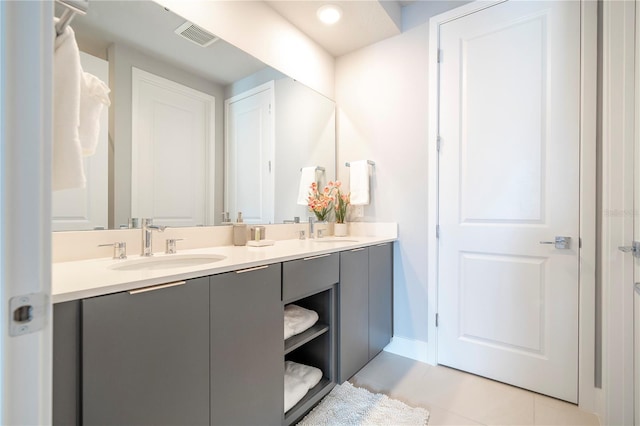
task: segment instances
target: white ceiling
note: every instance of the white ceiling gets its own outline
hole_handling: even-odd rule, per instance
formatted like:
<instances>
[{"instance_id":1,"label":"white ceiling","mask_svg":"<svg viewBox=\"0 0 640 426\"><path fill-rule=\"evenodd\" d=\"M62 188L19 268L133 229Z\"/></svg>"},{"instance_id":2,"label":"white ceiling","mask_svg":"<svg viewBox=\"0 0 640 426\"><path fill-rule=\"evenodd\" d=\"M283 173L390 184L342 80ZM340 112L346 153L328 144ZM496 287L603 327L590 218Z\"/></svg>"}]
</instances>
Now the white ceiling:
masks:
<instances>
[{"instance_id":1,"label":"white ceiling","mask_svg":"<svg viewBox=\"0 0 640 426\"><path fill-rule=\"evenodd\" d=\"M265 68L265 64L222 40L217 41L205 49L175 35L173 31L186 20L150 1L112 0L92 0L88 15L75 17L71 25L76 32L81 49L100 56L111 43L122 43L218 83L225 85ZM329 1L342 7L343 19L333 26L326 26L317 21L316 10L328 1L308 0L263 0L275 11L315 41L332 55L337 57L400 33L401 8L414 0L386 0L382 3L376 0L345 0ZM56 5L56 16L60 16L63 7Z\"/></svg>"},{"instance_id":2,"label":"white ceiling","mask_svg":"<svg viewBox=\"0 0 640 426\"><path fill-rule=\"evenodd\" d=\"M401 33L401 8L414 1L374 0L293 0L264 0L269 6L335 57L343 55L387 38ZM342 19L337 23L331 26L323 25L316 17L317 9L326 4L334 4L340 6L343 11Z\"/></svg>"}]
</instances>

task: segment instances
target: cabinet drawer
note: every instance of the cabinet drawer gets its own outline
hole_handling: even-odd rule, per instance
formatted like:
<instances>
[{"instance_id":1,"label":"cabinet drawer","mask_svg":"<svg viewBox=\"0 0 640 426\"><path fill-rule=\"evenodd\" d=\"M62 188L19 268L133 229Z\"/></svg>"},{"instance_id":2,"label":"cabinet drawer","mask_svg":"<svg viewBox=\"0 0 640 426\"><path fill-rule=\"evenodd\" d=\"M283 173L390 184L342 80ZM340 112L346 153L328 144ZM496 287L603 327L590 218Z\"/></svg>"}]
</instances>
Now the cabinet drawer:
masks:
<instances>
[{"instance_id":1,"label":"cabinet drawer","mask_svg":"<svg viewBox=\"0 0 640 426\"><path fill-rule=\"evenodd\" d=\"M317 292L339 282L339 253L334 253L317 256L313 256L299 260L285 262L283 265L283 299L285 303Z\"/></svg>"}]
</instances>

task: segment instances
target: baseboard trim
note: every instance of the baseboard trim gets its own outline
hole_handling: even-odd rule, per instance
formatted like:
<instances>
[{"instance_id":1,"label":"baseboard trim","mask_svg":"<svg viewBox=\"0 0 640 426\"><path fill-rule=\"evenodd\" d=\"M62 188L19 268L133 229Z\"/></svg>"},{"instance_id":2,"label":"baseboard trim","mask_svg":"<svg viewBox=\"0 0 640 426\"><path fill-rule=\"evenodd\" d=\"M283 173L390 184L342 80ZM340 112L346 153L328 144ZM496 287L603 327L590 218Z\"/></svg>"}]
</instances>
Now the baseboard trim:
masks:
<instances>
[{"instance_id":1,"label":"baseboard trim","mask_svg":"<svg viewBox=\"0 0 640 426\"><path fill-rule=\"evenodd\" d=\"M420 362L429 363L428 359L428 346L427 342L407 338L399 336L394 336L391 341L384 349L384 351L413 359Z\"/></svg>"}]
</instances>

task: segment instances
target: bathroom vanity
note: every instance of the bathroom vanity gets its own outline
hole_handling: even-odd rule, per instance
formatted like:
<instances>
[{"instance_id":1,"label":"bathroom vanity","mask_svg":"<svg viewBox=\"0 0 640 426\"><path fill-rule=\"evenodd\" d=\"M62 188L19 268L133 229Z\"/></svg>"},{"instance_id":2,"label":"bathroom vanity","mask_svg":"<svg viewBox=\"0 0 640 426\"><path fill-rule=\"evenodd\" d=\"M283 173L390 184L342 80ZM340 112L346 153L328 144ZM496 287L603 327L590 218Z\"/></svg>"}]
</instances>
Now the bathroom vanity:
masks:
<instances>
[{"instance_id":1,"label":"bathroom vanity","mask_svg":"<svg viewBox=\"0 0 640 426\"><path fill-rule=\"evenodd\" d=\"M249 424L276 425L293 423L322 399L334 386L352 376L389 343L392 332L392 258L394 237L358 237L352 240L282 240L272 247L260 248L226 246L184 251L183 256L219 256L220 260L200 265L169 268L156 267L165 256L158 256L152 268L117 269L118 260L97 259L54 264L54 359L53 424ZM322 369L322 379L289 412L283 413L284 367L286 359ZM319 321L306 331L283 340L283 308L292 302L318 313Z\"/></svg>"}]
</instances>

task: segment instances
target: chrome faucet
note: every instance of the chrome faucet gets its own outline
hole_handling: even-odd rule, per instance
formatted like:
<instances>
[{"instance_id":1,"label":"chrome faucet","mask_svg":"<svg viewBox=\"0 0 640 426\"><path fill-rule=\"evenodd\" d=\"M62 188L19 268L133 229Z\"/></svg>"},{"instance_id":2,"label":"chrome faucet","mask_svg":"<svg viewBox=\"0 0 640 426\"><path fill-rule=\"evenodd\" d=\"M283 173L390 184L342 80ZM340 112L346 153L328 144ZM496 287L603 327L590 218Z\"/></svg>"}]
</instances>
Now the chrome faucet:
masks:
<instances>
[{"instance_id":1,"label":"chrome faucet","mask_svg":"<svg viewBox=\"0 0 640 426\"><path fill-rule=\"evenodd\" d=\"M166 226L153 225L153 219L149 218L141 219L142 239L142 247L141 256L146 257L153 256L152 247L152 231L157 230L155 231L163 232L166 228Z\"/></svg>"},{"instance_id":2,"label":"chrome faucet","mask_svg":"<svg viewBox=\"0 0 640 426\"><path fill-rule=\"evenodd\" d=\"M314 226L315 218L314 216L310 216L308 217L309 229L309 238L312 239L314 238Z\"/></svg>"}]
</instances>

